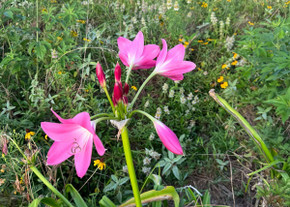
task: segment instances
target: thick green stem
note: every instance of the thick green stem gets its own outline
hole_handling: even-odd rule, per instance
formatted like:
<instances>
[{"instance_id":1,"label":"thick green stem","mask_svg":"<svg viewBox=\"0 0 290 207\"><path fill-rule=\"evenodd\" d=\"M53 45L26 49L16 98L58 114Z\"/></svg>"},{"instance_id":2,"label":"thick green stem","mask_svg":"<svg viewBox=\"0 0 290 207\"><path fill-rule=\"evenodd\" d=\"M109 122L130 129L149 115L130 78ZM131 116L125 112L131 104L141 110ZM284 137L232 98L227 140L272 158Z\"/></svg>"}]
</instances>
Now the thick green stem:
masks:
<instances>
[{"instance_id":1,"label":"thick green stem","mask_svg":"<svg viewBox=\"0 0 290 207\"><path fill-rule=\"evenodd\" d=\"M30 168L38 177L51 191L61 199L62 199L65 204L70 207L74 207L59 191L55 188L53 186L38 170L35 166L30 166Z\"/></svg>"},{"instance_id":2,"label":"thick green stem","mask_svg":"<svg viewBox=\"0 0 290 207\"><path fill-rule=\"evenodd\" d=\"M140 194L139 190L136 176L133 161L130 146L130 145L127 126L122 129L121 137L122 137L123 146L126 162L128 169L130 179L133 192L133 193L135 200L136 207L142 207L141 201Z\"/></svg>"},{"instance_id":3,"label":"thick green stem","mask_svg":"<svg viewBox=\"0 0 290 207\"><path fill-rule=\"evenodd\" d=\"M92 120L99 117L106 117L104 116L108 117L112 116L111 115L107 113L99 113L101 114L97 114L90 117L91 119Z\"/></svg>"},{"instance_id":4,"label":"thick green stem","mask_svg":"<svg viewBox=\"0 0 290 207\"><path fill-rule=\"evenodd\" d=\"M106 87L104 87L103 90L105 91L107 98L109 101L112 108L113 113L115 113L115 108L112 101L110 96Z\"/></svg>"},{"instance_id":5,"label":"thick green stem","mask_svg":"<svg viewBox=\"0 0 290 207\"><path fill-rule=\"evenodd\" d=\"M128 82L130 75L130 74L132 70L133 65L130 65L130 67L128 69L125 83L129 83Z\"/></svg>"},{"instance_id":6,"label":"thick green stem","mask_svg":"<svg viewBox=\"0 0 290 207\"><path fill-rule=\"evenodd\" d=\"M132 109L133 106L138 97L145 86L149 81L150 79L156 75L156 73L152 72L143 83L139 89L133 100L130 104L128 108L128 112L131 108Z\"/></svg>"}]
</instances>

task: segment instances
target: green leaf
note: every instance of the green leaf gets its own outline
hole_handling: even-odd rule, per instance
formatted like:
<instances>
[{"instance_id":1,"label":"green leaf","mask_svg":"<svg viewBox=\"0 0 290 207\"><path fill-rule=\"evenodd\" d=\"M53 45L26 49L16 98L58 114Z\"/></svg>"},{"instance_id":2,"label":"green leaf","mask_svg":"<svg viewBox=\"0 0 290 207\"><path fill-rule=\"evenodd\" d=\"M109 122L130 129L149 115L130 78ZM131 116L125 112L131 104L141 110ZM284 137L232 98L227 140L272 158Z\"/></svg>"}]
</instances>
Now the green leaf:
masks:
<instances>
[{"instance_id":1,"label":"green leaf","mask_svg":"<svg viewBox=\"0 0 290 207\"><path fill-rule=\"evenodd\" d=\"M87 207L87 206L83 199L76 189L70 184L67 184L65 187L66 198L67 196L68 198L68 193L70 193L77 207Z\"/></svg>"},{"instance_id":2,"label":"green leaf","mask_svg":"<svg viewBox=\"0 0 290 207\"><path fill-rule=\"evenodd\" d=\"M34 199L32 203L30 203L28 207L36 207L40 204L41 200L41 198L37 198L35 199Z\"/></svg>"},{"instance_id":3,"label":"green leaf","mask_svg":"<svg viewBox=\"0 0 290 207\"><path fill-rule=\"evenodd\" d=\"M153 190L145 192L140 195L142 204L148 203L156 201L171 200L175 201L174 202L174 206L177 207L179 207L180 198L175 189L173 186L166 186L165 188L159 191ZM119 207L123 207L130 206L135 203L135 198L132 198L119 206Z\"/></svg>"},{"instance_id":4,"label":"green leaf","mask_svg":"<svg viewBox=\"0 0 290 207\"><path fill-rule=\"evenodd\" d=\"M49 206L54 207L60 207L60 206L57 202L57 201L52 198L47 197L43 198L39 197L41 198L38 198L34 199L32 203L28 205L30 206L28 207L35 207L39 206L40 203L42 203Z\"/></svg>"},{"instance_id":5,"label":"green leaf","mask_svg":"<svg viewBox=\"0 0 290 207\"><path fill-rule=\"evenodd\" d=\"M107 196L103 196L101 200L99 202L100 206L103 207L116 207L116 206Z\"/></svg>"},{"instance_id":6,"label":"green leaf","mask_svg":"<svg viewBox=\"0 0 290 207\"><path fill-rule=\"evenodd\" d=\"M8 17L9 18L13 19L13 12L10 10L8 10L4 12L4 16Z\"/></svg>"},{"instance_id":7,"label":"green leaf","mask_svg":"<svg viewBox=\"0 0 290 207\"><path fill-rule=\"evenodd\" d=\"M256 174L271 167L280 163L284 163L284 161L281 161L277 160L268 164L264 167L260 169L248 174L248 176L251 176Z\"/></svg>"},{"instance_id":8,"label":"green leaf","mask_svg":"<svg viewBox=\"0 0 290 207\"><path fill-rule=\"evenodd\" d=\"M167 163L163 169L162 174L163 175L170 169L172 165L170 164L172 163Z\"/></svg>"},{"instance_id":9,"label":"green leaf","mask_svg":"<svg viewBox=\"0 0 290 207\"><path fill-rule=\"evenodd\" d=\"M180 174L179 170L177 166L173 166L172 170L175 177L179 180L180 180Z\"/></svg>"},{"instance_id":10,"label":"green leaf","mask_svg":"<svg viewBox=\"0 0 290 207\"><path fill-rule=\"evenodd\" d=\"M210 195L208 191L208 189L204 194L202 202L203 202L202 205L205 206L211 207L210 202Z\"/></svg>"}]
</instances>

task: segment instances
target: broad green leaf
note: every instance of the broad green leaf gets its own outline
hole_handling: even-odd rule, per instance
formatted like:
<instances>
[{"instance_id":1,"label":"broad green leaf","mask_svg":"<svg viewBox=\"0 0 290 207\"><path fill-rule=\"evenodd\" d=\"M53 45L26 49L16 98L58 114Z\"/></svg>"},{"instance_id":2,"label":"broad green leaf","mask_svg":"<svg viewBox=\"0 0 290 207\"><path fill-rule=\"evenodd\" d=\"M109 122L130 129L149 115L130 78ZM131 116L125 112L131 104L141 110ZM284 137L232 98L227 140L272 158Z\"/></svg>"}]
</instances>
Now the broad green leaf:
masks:
<instances>
[{"instance_id":1,"label":"broad green leaf","mask_svg":"<svg viewBox=\"0 0 290 207\"><path fill-rule=\"evenodd\" d=\"M60 205L52 198L36 198L36 200L35 198L31 204L29 204L29 207L38 207L40 203L42 203L48 206L55 207L60 207Z\"/></svg>"},{"instance_id":2,"label":"broad green leaf","mask_svg":"<svg viewBox=\"0 0 290 207\"><path fill-rule=\"evenodd\" d=\"M180 180L180 173L178 168L175 164L175 166L173 166L172 170L175 177L179 180Z\"/></svg>"},{"instance_id":3,"label":"broad green leaf","mask_svg":"<svg viewBox=\"0 0 290 207\"><path fill-rule=\"evenodd\" d=\"M5 16L10 18L13 19L13 12L10 10L8 10L3 13L4 15Z\"/></svg>"},{"instance_id":4,"label":"broad green leaf","mask_svg":"<svg viewBox=\"0 0 290 207\"><path fill-rule=\"evenodd\" d=\"M159 191L153 190L145 192L140 195L142 204L148 203L156 201L171 200L175 201L174 202L174 206L177 207L179 207L180 198L175 189L173 186L166 186L165 188ZM124 207L135 206L135 198L133 198L118 206L120 207Z\"/></svg>"},{"instance_id":5,"label":"broad green leaf","mask_svg":"<svg viewBox=\"0 0 290 207\"><path fill-rule=\"evenodd\" d=\"M87 207L87 206L83 199L76 189L70 184L67 184L65 187L66 198L67 196L68 198L68 193L70 193L77 207Z\"/></svg>"},{"instance_id":6,"label":"broad green leaf","mask_svg":"<svg viewBox=\"0 0 290 207\"><path fill-rule=\"evenodd\" d=\"M116 206L108 197L104 196L103 196L101 200L99 202L100 206L103 207L116 207Z\"/></svg>"}]
</instances>

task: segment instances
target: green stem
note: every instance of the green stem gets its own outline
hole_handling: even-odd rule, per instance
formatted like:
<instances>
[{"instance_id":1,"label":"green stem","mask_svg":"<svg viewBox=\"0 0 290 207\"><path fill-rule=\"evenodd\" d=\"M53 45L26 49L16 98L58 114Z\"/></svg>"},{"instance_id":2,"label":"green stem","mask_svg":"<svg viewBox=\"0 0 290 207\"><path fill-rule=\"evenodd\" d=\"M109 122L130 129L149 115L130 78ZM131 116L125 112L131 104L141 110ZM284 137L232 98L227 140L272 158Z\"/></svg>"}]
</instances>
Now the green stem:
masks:
<instances>
[{"instance_id":1,"label":"green stem","mask_svg":"<svg viewBox=\"0 0 290 207\"><path fill-rule=\"evenodd\" d=\"M136 176L133 161L130 146L129 138L128 134L128 130L126 126L122 129L122 132L121 134L123 146L126 162L128 169L130 179L134 197L135 198L136 206L137 207L142 207L141 201L140 194L139 190Z\"/></svg>"},{"instance_id":2,"label":"green stem","mask_svg":"<svg viewBox=\"0 0 290 207\"><path fill-rule=\"evenodd\" d=\"M128 82L130 75L130 74L132 70L133 64L131 65L130 66L128 69L125 83L129 83Z\"/></svg>"},{"instance_id":3,"label":"green stem","mask_svg":"<svg viewBox=\"0 0 290 207\"><path fill-rule=\"evenodd\" d=\"M55 188L53 186L38 170L35 166L30 166L30 168L38 177L49 189L61 199L63 200L65 204L66 204L70 207L74 207L59 191Z\"/></svg>"},{"instance_id":4,"label":"green stem","mask_svg":"<svg viewBox=\"0 0 290 207\"><path fill-rule=\"evenodd\" d=\"M133 100L130 104L128 108L128 112L131 108L132 109L133 106L138 97L145 86L149 81L150 79L156 75L156 73L152 72L143 83L139 89Z\"/></svg>"},{"instance_id":5,"label":"green stem","mask_svg":"<svg viewBox=\"0 0 290 207\"><path fill-rule=\"evenodd\" d=\"M94 124L96 124L102 121L107 120L115 120L118 118L112 117L101 117L103 118L99 118L92 121L96 123Z\"/></svg>"},{"instance_id":6,"label":"green stem","mask_svg":"<svg viewBox=\"0 0 290 207\"><path fill-rule=\"evenodd\" d=\"M107 116L107 117L112 116L110 114L106 113L102 113L98 114L91 116L91 120L94 119L98 117L102 117Z\"/></svg>"},{"instance_id":7,"label":"green stem","mask_svg":"<svg viewBox=\"0 0 290 207\"><path fill-rule=\"evenodd\" d=\"M132 114L139 113L140 113L144 115L148 118L153 122L155 121L155 118L146 112L141 110L135 110L131 112L128 117L130 118L134 115Z\"/></svg>"},{"instance_id":8,"label":"green stem","mask_svg":"<svg viewBox=\"0 0 290 207\"><path fill-rule=\"evenodd\" d=\"M113 114L115 112L115 108L110 96L106 87L104 87L103 90L105 91L107 98L109 101L112 108Z\"/></svg>"}]
</instances>

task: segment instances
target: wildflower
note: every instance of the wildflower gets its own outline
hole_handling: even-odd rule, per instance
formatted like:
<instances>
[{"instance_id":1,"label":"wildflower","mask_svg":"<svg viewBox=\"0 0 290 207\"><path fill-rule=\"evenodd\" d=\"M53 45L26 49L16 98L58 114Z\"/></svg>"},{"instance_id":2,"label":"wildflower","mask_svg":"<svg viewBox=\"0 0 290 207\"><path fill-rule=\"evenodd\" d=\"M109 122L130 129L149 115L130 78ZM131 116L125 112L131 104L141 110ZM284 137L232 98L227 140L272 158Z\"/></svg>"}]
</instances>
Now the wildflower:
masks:
<instances>
[{"instance_id":1,"label":"wildflower","mask_svg":"<svg viewBox=\"0 0 290 207\"><path fill-rule=\"evenodd\" d=\"M187 0L187 2L189 5L192 1L193 0Z\"/></svg>"},{"instance_id":2,"label":"wildflower","mask_svg":"<svg viewBox=\"0 0 290 207\"><path fill-rule=\"evenodd\" d=\"M60 71L58 71L58 74L61 75L63 73Z\"/></svg>"},{"instance_id":3,"label":"wildflower","mask_svg":"<svg viewBox=\"0 0 290 207\"><path fill-rule=\"evenodd\" d=\"M169 87L167 83L164 83L163 87L162 85L162 89L163 93L167 93L168 87Z\"/></svg>"},{"instance_id":4,"label":"wildflower","mask_svg":"<svg viewBox=\"0 0 290 207\"><path fill-rule=\"evenodd\" d=\"M56 50L54 48L51 52L52 59L54 59L58 58L58 54Z\"/></svg>"},{"instance_id":5,"label":"wildflower","mask_svg":"<svg viewBox=\"0 0 290 207\"><path fill-rule=\"evenodd\" d=\"M102 162L102 161L98 159L94 161L94 166L97 166L99 170L102 170L106 168L106 166L105 162Z\"/></svg>"},{"instance_id":6,"label":"wildflower","mask_svg":"<svg viewBox=\"0 0 290 207\"><path fill-rule=\"evenodd\" d=\"M128 173L128 169L127 165L126 165L122 167L122 171L125 173Z\"/></svg>"},{"instance_id":7,"label":"wildflower","mask_svg":"<svg viewBox=\"0 0 290 207\"><path fill-rule=\"evenodd\" d=\"M183 87L182 86L179 90L180 94L184 94L184 90L185 91Z\"/></svg>"},{"instance_id":8,"label":"wildflower","mask_svg":"<svg viewBox=\"0 0 290 207\"><path fill-rule=\"evenodd\" d=\"M254 25L254 23L250 21L248 21L248 24L252 26Z\"/></svg>"},{"instance_id":9,"label":"wildflower","mask_svg":"<svg viewBox=\"0 0 290 207\"><path fill-rule=\"evenodd\" d=\"M238 54L234 52L233 53L233 59L237 59L238 58Z\"/></svg>"},{"instance_id":10,"label":"wildflower","mask_svg":"<svg viewBox=\"0 0 290 207\"><path fill-rule=\"evenodd\" d=\"M73 37L77 37L78 35L78 33L72 30L71 33L71 34Z\"/></svg>"},{"instance_id":11,"label":"wildflower","mask_svg":"<svg viewBox=\"0 0 290 207\"><path fill-rule=\"evenodd\" d=\"M164 106L163 110L164 110L165 113L169 115L170 113L168 106Z\"/></svg>"},{"instance_id":12,"label":"wildflower","mask_svg":"<svg viewBox=\"0 0 290 207\"><path fill-rule=\"evenodd\" d=\"M229 2L231 2L231 0L226 0Z\"/></svg>"},{"instance_id":13,"label":"wildflower","mask_svg":"<svg viewBox=\"0 0 290 207\"><path fill-rule=\"evenodd\" d=\"M208 38L207 40L210 42L213 41L215 41L215 39Z\"/></svg>"},{"instance_id":14,"label":"wildflower","mask_svg":"<svg viewBox=\"0 0 290 207\"><path fill-rule=\"evenodd\" d=\"M222 69L228 68L228 65L227 64L223 64L222 67Z\"/></svg>"},{"instance_id":15,"label":"wildflower","mask_svg":"<svg viewBox=\"0 0 290 207\"><path fill-rule=\"evenodd\" d=\"M148 155L149 155L155 151L153 149L149 150L150 149L145 148L145 154Z\"/></svg>"},{"instance_id":16,"label":"wildflower","mask_svg":"<svg viewBox=\"0 0 290 207\"><path fill-rule=\"evenodd\" d=\"M216 6L214 9L213 7L213 11L217 11L218 9Z\"/></svg>"},{"instance_id":17,"label":"wildflower","mask_svg":"<svg viewBox=\"0 0 290 207\"><path fill-rule=\"evenodd\" d=\"M53 144L49 150L47 156L47 165L57 165L61 163L70 157L74 155L75 159L75 166L77 174L81 179L85 175L89 167L91 160L93 144L94 143L96 147L97 153L101 156L105 153L105 149L100 139L95 133L95 123L90 121L90 115L86 112L78 113L74 118L70 119L63 119L56 113L51 109L51 110L61 123L41 122L41 126L43 130L50 138L54 140Z\"/></svg>"},{"instance_id":18,"label":"wildflower","mask_svg":"<svg viewBox=\"0 0 290 207\"><path fill-rule=\"evenodd\" d=\"M3 169L1 169L0 172L3 173L6 171Z\"/></svg>"},{"instance_id":19,"label":"wildflower","mask_svg":"<svg viewBox=\"0 0 290 207\"><path fill-rule=\"evenodd\" d=\"M159 106L156 111L155 118L159 120L161 116L162 112L161 108Z\"/></svg>"},{"instance_id":20,"label":"wildflower","mask_svg":"<svg viewBox=\"0 0 290 207\"><path fill-rule=\"evenodd\" d=\"M196 42L200 43L203 43L203 40L199 40Z\"/></svg>"},{"instance_id":21,"label":"wildflower","mask_svg":"<svg viewBox=\"0 0 290 207\"><path fill-rule=\"evenodd\" d=\"M208 43L209 42L204 42L203 45L207 45Z\"/></svg>"},{"instance_id":22,"label":"wildflower","mask_svg":"<svg viewBox=\"0 0 290 207\"><path fill-rule=\"evenodd\" d=\"M172 1L171 0L167 0L167 4L166 2L167 8L168 10L172 8Z\"/></svg>"},{"instance_id":23,"label":"wildflower","mask_svg":"<svg viewBox=\"0 0 290 207\"><path fill-rule=\"evenodd\" d=\"M187 17L190 18L192 17L192 12L188 12Z\"/></svg>"},{"instance_id":24,"label":"wildflower","mask_svg":"<svg viewBox=\"0 0 290 207\"><path fill-rule=\"evenodd\" d=\"M99 82L102 88L105 88L106 86L106 82L105 75L101 66L99 62L97 62L96 69L96 74Z\"/></svg>"},{"instance_id":25,"label":"wildflower","mask_svg":"<svg viewBox=\"0 0 290 207\"><path fill-rule=\"evenodd\" d=\"M171 129L161 122L155 119L153 120L152 120L155 127L157 133L160 139L166 148L174 154L183 155L183 151L181 146L177 137Z\"/></svg>"},{"instance_id":26,"label":"wildflower","mask_svg":"<svg viewBox=\"0 0 290 207\"><path fill-rule=\"evenodd\" d=\"M148 100L147 100L144 105L144 108L147 108L149 105L150 104Z\"/></svg>"},{"instance_id":27,"label":"wildflower","mask_svg":"<svg viewBox=\"0 0 290 207\"><path fill-rule=\"evenodd\" d=\"M175 91L172 89L169 91L169 98L173 98L174 96Z\"/></svg>"},{"instance_id":28,"label":"wildflower","mask_svg":"<svg viewBox=\"0 0 290 207\"><path fill-rule=\"evenodd\" d=\"M215 25L217 24L218 20L215 15L215 12L212 12L210 18L212 24Z\"/></svg>"},{"instance_id":29,"label":"wildflower","mask_svg":"<svg viewBox=\"0 0 290 207\"><path fill-rule=\"evenodd\" d=\"M157 160L160 159L161 154L157 153L159 152L153 151L154 152L150 153L150 155L153 159Z\"/></svg>"},{"instance_id":30,"label":"wildflower","mask_svg":"<svg viewBox=\"0 0 290 207\"><path fill-rule=\"evenodd\" d=\"M238 62L237 60L236 60L232 62L231 65L235 66Z\"/></svg>"},{"instance_id":31,"label":"wildflower","mask_svg":"<svg viewBox=\"0 0 290 207\"><path fill-rule=\"evenodd\" d=\"M160 53L157 58L156 65L155 69L154 69L153 73L161 75L169 78L175 81L178 80L183 80L183 74L192 71L196 66L193 62L187 61L183 61L185 53L185 49L182 44L180 44L171 49L172 50L167 51L167 45L166 41L162 38L163 47Z\"/></svg>"},{"instance_id":32,"label":"wildflower","mask_svg":"<svg viewBox=\"0 0 290 207\"><path fill-rule=\"evenodd\" d=\"M185 104L187 99L186 99L184 95L183 94L180 98L180 100L181 104Z\"/></svg>"},{"instance_id":33,"label":"wildflower","mask_svg":"<svg viewBox=\"0 0 290 207\"><path fill-rule=\"evenodd\" d=\"M143 16L142 16L141 20L141 24L145 27L146 26L146 22Z\"/></svg>"},{"instance_id":34,"label":"wildflower","mask_svg":"<svg viewBox=\"0 0 290 207\"><path fill-rule=\"evenodd\" d=\"M84 41L88 42L92 41L90 39L84 38L83 39Z\"/></svg>"},{"instance_id":35,"label":"wildflower","mask_svg":"<svg viewBox=\"0 0 290 207\"><path fill-rule=\"evenodd\" d=\"M205 70L203 73L204 76L207 76L208 74L207 70L206 72Z\"/></svg>"},{"instance_id":36,"label":"wildflower","mask_svg":"<svg viewBox=\"0 0 290 207\"><path fill-rule=\"evenodd\" d=\"M137 87L136 86L132 86L131 88L136 91L137 91Z\"/></svg>"},{"instance_id":37,"label":"wildflower","mask_svg":"<svg viewBox=\"0 0 290 207\"><path fill-rule=\"evenodd\" d=\"M142 167L142 172L145 174L149 174L151 169L150 167Z\"/></svg>"},{"instance_id":38,"label":"wildflower","mask_svg":"<svg viewBox=\"0 0 290 207\"><path fill-rule=\"evenodd\" d=\"M196 123L195 120L190 120L189 127L190 128L194 127Z\"/></svg>"},{"instance_id":39,"label":"wildflower","mask_svg":"<svg viewBox=\"0 0 290 207\"><path fill-rule=\"evenodd\" d=\"M222 89L223 88L224 89L228 87L228 82L224 82L224 83L220 85Z\"/></svg>"},{"instance_id":40,"label":"wildflower","mask_svg":"<svg viewBox=\"0 0 290 207\"><path fill-rule=\"evenodd\" d=\"M42 11L42 13L47 13L48 12L46 8L43 8Z\"/></svg>"},{"instance_id":41,"label":"wildflower","mask_svg":"<svg viewBox=\"0 0 290 207\"><path fill-rule=\"evenodd\" d=\"M232 48L234 44L235 40L235 36L233 35L232 37L228 37L227 36L225 45L227 49L227 51L230 51Z\"/></svg>"},{"instance_id":42,"label":"wildflower","mask_svg":"<svg viewBox=\"0 0 290 207\"><path fill-rule=\"evenodd\" d=\"M189 100L189 101L193 99L193 95L190 91L190 94L188 94L187 100Z\"/></svg>"},{"instance_id":43,"label":"wildflower","mask_svg":"<svg viewBox=\"0 0 290 207\"><path fill-rule=\"evenodd\" d=\"M208 7L208 4L204 2L203 1L201 7L206 8Z\"/></svg>"},{"instance_id":44,"label":"wildflower","mask_svg":"<svg viewBox=\"0 0 290 207\"><path fill-rule=\"evenodd\" d=\"M84 20L77 20L78 24L79 23L85 24L87 22Z\"/></svg>"},{"instance_id":45,"label":"wildflower","mask_svg":"<svg viewBox=\"0 0 290 207\"><path fill-rule=\"evenodd\" d=\"M190 42L185 41L184 44L185 45L187 46L189 43Z\"/></svg>"},{"instance_id":46,"label":"wildflower","mask_svg":"<svg viewBox=\"0 0 290 207\"><path fill-rule=\"evenodd\" d=\"M6 179L4 179L0 178L0 186L1 186L5 183Z\"/></svg>"},{"instance_id":47,"label":"wildflower","mask_svg":"<svg viewBox=\"0 0 290 207\"><path fill-rule=\"evenodd\" d=\"M30 140L33 135L35 135L35 132L31 131L27 129L26 130L25 140Z\"/></svg>"},{"instance_id":48,"label":"wildflower","mask_svg":"<svg viewBox=\"0 0 290 207\"><path fill-rule=\"evenodd\" d=\"M151 163L151 159L147 157L146 156L143 160L143 165L149 165Z\"/></svg>"},{"instance_id":49,"label":"wildflower","mask_svg":"<svg viewBox=\"0 0 290 207\"><path fill-rule=\"evenodd\" d=\"M149 137L150 142L151 141L154 140L155 136L154 132L153 134L152 132Z\"/></svg>"},{"instance_id":50,"label":"wildflower","mask_svg":"<svg viewBox=\"0 0 290 207\"><path fill-rule=\"evenodd\" d=\"M223 81L225 79L223 78L225 77L221 76L217 79L217 83L218 81L219 83Z\"/></svg>"},{"instance_id":51,"label":"wildflower","mask_svg":"<svg viewBox=\"0 0 290 207\"><path fill-rule=\"evenodd\" d=\"M48 140L48 136L46 134L44 137L45 140Z\"/></svg>"},{"instance_id":52,"label":"wildflower","mask_svg":"<svg viewBox=\"0 0 290 207\"><path fill-rule=\"evenodd\" d=\"M220 32L219 30L220 34L220 37L222 37L224 33L223 34L224 30L224 22L222 21L220 21Z\"/></svg>"},{"instance_id":53,"label":"wildflower","mask_svg":"<svg viewBox=\"0 0 290 207\"><path fill-rule=\"evenodd\" d=\"M175 11L178 11L179 10L179 6L178 1L175 1L174 8Z\"/></svg>"},{"instance_id":54,"label":"wildflower","mask_svg":"<svg viewBox=\"0 0 290 207\"><path fill-rule=\"evenodd\" d=\"M123 37L119 37L117 41L118 42L119 52L119 56L123 64L134 69L147 69L155 66L156 62L153 58L156 58L160 51L159 46L153 44L145 45L144 47L144 38L143 34L140 30L133 41L131 41Z\"/></svg>"},{"instance_id":55,"label":"wildflower","mask_svg":"<svg viewBox=\"0 0 290 207\"><path fill-rule=\"evenodd\" d=\"M226 24L229 28L230 22L230 17L227 17L225 25Z\"/></svg>"},{"instance_id":56,"label":"wildflower","mask_svg":"<svg viewBox=\"0 0 290 207\"><path fill-rule=\"evenodd\" d=\"M267 6L267 8L271 10L272 8L272 6Z\"/></svg>"}]
</instances>

